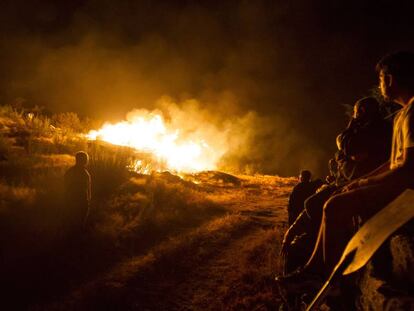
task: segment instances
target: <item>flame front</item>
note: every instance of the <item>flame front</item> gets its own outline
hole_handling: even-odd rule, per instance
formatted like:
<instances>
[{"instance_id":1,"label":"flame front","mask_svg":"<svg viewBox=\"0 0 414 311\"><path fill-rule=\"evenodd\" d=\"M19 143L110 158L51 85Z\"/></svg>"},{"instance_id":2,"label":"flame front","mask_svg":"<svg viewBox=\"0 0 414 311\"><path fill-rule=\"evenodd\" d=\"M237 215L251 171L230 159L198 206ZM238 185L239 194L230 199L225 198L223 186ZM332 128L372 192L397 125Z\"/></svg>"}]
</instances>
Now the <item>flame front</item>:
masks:
<instances>
[{"instance_id":1,"label":"flame front","mask_svg":"<svg viewBox=\"0 0 414 311\"><path fill-rule=\"evenodd\" d=\"M136 113L126 121L124 121L114 124L106 123L100 130L93 130L88 133L87 137L92 140L101 140L112 144L131 147L140 151L148 152L154 155L159 162L165 163L168 169L176 171L190 172L216 169L216 165L222 154L210 147L207 141L202 137L187 139L180 137L180 129L172 129L168 128L161 114L157 113L140 112Z\"/></svg>"}]
</instances>

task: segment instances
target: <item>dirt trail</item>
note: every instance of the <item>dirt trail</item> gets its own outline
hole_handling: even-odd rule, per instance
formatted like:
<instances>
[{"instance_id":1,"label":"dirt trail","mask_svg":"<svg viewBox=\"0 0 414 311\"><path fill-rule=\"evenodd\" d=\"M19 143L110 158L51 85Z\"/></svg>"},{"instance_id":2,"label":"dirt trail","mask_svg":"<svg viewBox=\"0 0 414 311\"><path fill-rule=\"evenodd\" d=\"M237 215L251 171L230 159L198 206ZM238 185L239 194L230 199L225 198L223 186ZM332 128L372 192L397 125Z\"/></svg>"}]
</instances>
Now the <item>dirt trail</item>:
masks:
<instances>
[{"instance_id":1,"label":"dirt trail","mask_svg":"<svg viewBox=\"0 0 414 311\"><path fill-rule=\"evenodd\" d=\"M285 230L287 214L286 210L289 187L262 187L248 191L244 190L243 194L222 203L235 213L240 215L247 226L242 230L230 235L226 242L216 247L210 256L205 256L197 265L189 266L182 280L167 281L162 289L162 296L157 285L156 292L147 292L143 301L135 300L133 305L139 309L147 310L274 310L280 302L273 288L273 276L281 271L281 262L278 255L282 236Z\"/></svg>"},{"instance_id":2,"label":"dirt trail","mask_svg":"<svg viewBox=\"0 0 414 311\"><path fill-rule=\"evenodd\" d=\"M163 303L158 305L157 310L212 310L237 309L243 307L243 300L258 293L246 293L246 289L250 290L247 278L256 276L249 274L258 272L269 273L268 275L257 275L258 278L262 277L264 281L272 288L272 275L280 270L280 262L276 261L265 247L279 249L280 235L283 225L285 200L280 200L283 204L265 209L254 207L250 204L248 209L240 211L241 215L249 218L254 223L254 227L246 230L244 234L233 239L225 247L218 249L215 256L201 265L190 271L186 280L174 288ZM263 310L272 309L268 301L257 305L255 310ZM260 267L245 267L252 264L263 265L261 271ZM258 256L256 263L253 256ZM275 245L268 245L269 241ZM257 255L256 252L265 252ZM272 298L277 299L274 295Z\"/></svg>"},{"instance_id":3,"label":"dirt trail","mask_svg":"<svg viewBox=\"0 0 414 311\"><path fill-rule=\"evenodd\" d=\"M236 303L239 297L232 297L233 292L239 288L243 278L246 274L243 260L240 256L244 256L261 242L263 236L266 232L262 230L255 230L230 244L230 248L222 249L220 254L206 265L202 265L193 271L191 271L187 280L172 291L163 307L172 310L220 310L227 309L228 305ZM271 275L269 275L269 282L271 282ZM259 307L266 307L262 303ZM229 302L234 299L233 303Z\"/></svg>"}]
</instances>

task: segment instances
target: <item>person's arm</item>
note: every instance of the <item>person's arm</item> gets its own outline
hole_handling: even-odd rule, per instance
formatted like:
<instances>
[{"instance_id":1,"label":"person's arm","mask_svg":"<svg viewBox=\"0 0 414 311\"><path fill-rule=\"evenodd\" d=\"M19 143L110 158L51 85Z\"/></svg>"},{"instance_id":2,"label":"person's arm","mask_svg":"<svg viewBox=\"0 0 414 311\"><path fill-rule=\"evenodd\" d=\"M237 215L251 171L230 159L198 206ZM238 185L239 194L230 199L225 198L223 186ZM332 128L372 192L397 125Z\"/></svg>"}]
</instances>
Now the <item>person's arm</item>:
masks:
<instances>
[{"instance_id":1,"label":"person's arm","mask_svg":"<svg viewBox=\"0 0 414 311\"><path fill-rule=\"evenodd\" d=\"M388 161L383 164L377 168L361 177L350 182L343 187L342 191L348 191L357 188L362 184L364 183L360 180L365 180L373 176L379 175L389 171L390 162Z\"/></svg>"},{"instance_id":2,"label":"person's arm","mask_svg":"<svg viewBox=\"0 0 414 311\"><path fill-rule=\"evenodd\" d=\"M384 163L377 168L363 176L359 179L363 178L366 178L377 175L381 174L390 170L390 161L388 161Z\"/></svg>"},{"instance_id":3,"label":"person's arm","mask_svg":"<svg viewBox=\"0 0 414 311\"><path fill-rule=\"evenodd\" d=\"M414 147L404 149L405 156L404 154L405 162L399 167L392 170L386 171L380 174L363 179L360 180L359 184L362 186L373 185L381 183L386 183L390 185L398 185L404 187L408 187L412 182L414 178Z\"/></svg>"},{"instance_id":4,"label":"person's arm","mask_svg":"<svg viewBox=\"0 0 414 311\"><path fill-rule=\"evenodd\" d=\"M284 236L281 247L280 254L284 256L287 254L289 246L301 228L303 228L305 222L309 220L309 217L306 211L307 210L303 210L288 229L287 230Z\"/></svg>"},{"instance_id":5,"label":"person's arm","mask_svg":"<svg viewBox=\"0 0 414 311\"><path fill-rule=\"evenodd\" d=\"M288 212L288 225L290 226L294 221L294 219L292 219L293 208L294 200L294 193L292 192L289 197L288 202L287 210Z\"/></svg>"},{"instance_id":6,"label":"person's arm","mask_svg":"<svg viewBox=\"0 0 414 311\"><path fill-rule=\"evenodd\" d=\"M360 185L374 185L379 183L383 183L391 185L397 185L404 188L408 187L412 182L414 170L414 107L412 104L406 109L408 109L403 116L402 123L400 128L403 139L402 143L403 151L402 157L404 161L401 165L396 168L374 176L369 177L360 181Z\"/></svg>"},{"instance_id":7,"label":"person's arm","mask_svg":"<svg viewBox=\"0 0 414 311\"><path fill-rule=\"evenodd\" d=\"M89 173L88 174L88 179L87 192L88 190L87 197L89 204L91 200L91 177Z\"/></svg>"}]
</instances>

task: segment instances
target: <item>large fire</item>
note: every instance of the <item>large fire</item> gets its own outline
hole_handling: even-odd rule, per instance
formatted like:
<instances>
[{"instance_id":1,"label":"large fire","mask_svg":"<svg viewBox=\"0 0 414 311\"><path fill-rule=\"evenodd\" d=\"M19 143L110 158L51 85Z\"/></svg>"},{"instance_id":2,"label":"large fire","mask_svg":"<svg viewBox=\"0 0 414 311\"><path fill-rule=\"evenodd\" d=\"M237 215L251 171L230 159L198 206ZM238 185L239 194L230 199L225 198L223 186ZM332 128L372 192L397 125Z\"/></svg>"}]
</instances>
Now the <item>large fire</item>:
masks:
<instances>
[{"instance_id":1,"label":"large fire","mask_svg":"<svg viewBox=\"0 0 414 311\"><path fill-rule=\"evenodd\" d=\"M182 172L191 172L216 169L217 163L225 151L213 147L207 140L210 137L203 137L203 133L191 133L191 135L183 135L182 130L177 128L173 128L165 122L163 115L159 112L150 112L143 110L139 111L129 115L127 121L122 121L114 124L108 123L104 124L102 128L98 130L92 130L87 135L88 139L95 140L101 140L115 145L126 146L133 148L141 152L147 152L153 154L157 161L164 164L167 169Z\"/></svg>"}]
</instances>

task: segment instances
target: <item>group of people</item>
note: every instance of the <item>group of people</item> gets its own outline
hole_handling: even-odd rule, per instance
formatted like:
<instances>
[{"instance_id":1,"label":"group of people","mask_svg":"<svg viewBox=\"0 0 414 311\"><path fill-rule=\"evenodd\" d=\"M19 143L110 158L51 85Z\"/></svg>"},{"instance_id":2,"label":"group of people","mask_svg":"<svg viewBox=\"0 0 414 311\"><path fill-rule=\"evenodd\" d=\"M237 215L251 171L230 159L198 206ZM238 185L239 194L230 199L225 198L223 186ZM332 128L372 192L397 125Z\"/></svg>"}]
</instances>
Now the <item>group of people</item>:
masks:
<instances>
[{"instance_id":1,"label":"group of people","mask_svg":"<svg viewBox=\"0 0 414 311\"><path fill-rule=\"evenodd\" d=\"M277 276L276 280L280 286L288 287L292 284L302 283L307 279L317 276L323 279L330 274L340 258L348 241L362 224L395 199L405 190L414 187L414 52L403 51L387 55L380 60L376 66L379 80L379 89L385 103L392 103L387 110L374 98L368 97L358 100L354 106L354 112L346 129L337 136L337 151L334 158L329 161L330 173L323 185L317 188L318 182L311 182L309 171L301 171L301 181L294 189L289 200L289 226L282 244L282 253L285 259L285 270L283 275ZM398 110L394 108L396 104L400 106Z\"/></svg>"}]
</instances>

